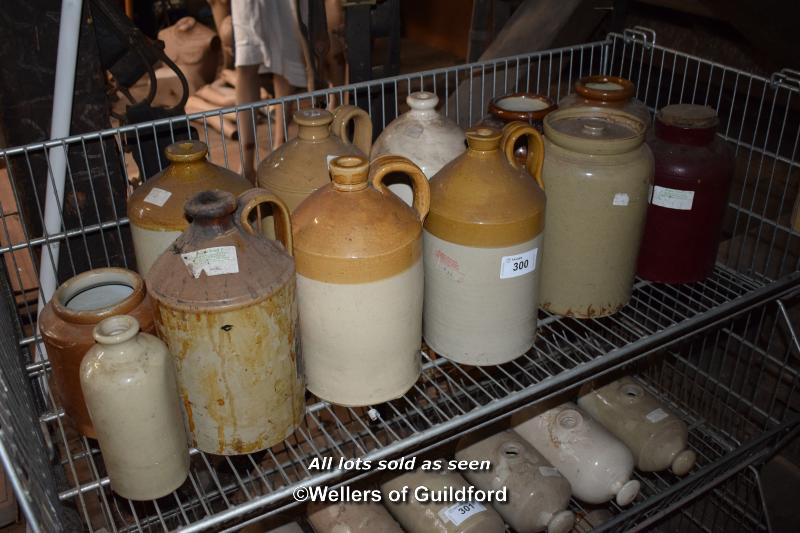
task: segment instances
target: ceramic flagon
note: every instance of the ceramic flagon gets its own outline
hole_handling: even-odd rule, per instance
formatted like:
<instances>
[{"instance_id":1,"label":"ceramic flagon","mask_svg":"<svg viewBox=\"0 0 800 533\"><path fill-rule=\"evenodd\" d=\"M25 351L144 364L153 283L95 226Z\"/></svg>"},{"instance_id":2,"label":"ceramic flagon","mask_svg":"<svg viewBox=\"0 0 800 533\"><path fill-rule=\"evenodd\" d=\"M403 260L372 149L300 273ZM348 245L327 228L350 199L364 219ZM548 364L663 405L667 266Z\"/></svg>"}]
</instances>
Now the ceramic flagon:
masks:
<instances>
[{"instance_id":1,"label":"ceramic flagon","mask_svg":"<svg viewBox=\"0 0 800 533\"><path fill-rule=\"evenodd\" d=\"M392 517L382 504L374 502L361 502L357 503L339 503L327 505L317 504L309 504L308 521L316 533L403 533L402 529Z\"/></svg>"},{"instance_id":2,"label":"ceramic flagon","mask_svg":"<svg viewBox=\"0 0 800 533\"><path fill-rule=\"evenodd\" d=\"M154 264L145 280L155 303L157 331L175 357L179 388L188 429L194 445L204 452L227 455L248 453L265 449L283 440L292 433L304 415L304 389L299 337L291 227L288 210L280 200L263 189L251 189L236 198L226 191L207 191L196 195L186 204L186 214L192 221L188 228ZM267 202L281 219L279 234L282 243L267 239L253 229L248 218L256 207Z\"/></svg>"},{"instance_id":3,"label":"ceramic flagon","mask_svg":"<svg viewBox=\"0 0 800 533\"><path fill-rule=\"evenodd\" d=\"M635 116L641 120L648 127L650 123L650 113L645 104L634 97L636 87L630 80L615 76L593 75L578 79L574 85L575 92L561 99L559 103L560 110L575 107L594 107L604 109L617 109Z\"/></svg>"},{"instance_id":4,"label":"ceramic flagon","mask_svg":"<svg viewBox=\"0 0 800 533\"><path fill-rule=\"evenodd\" d=\"M428 213L429 197L428 182L421 170L408 160L398 156L381 156L370 164L364 157L346 156L331 160L332 182L311 195L294 212L294 240L307 388L320 398L339 404L353 406L375 404L399 397L411 387L419 375L423 288L422 243L422 222ZM406 205L382 183L386 175L399 172L408 175L414 186L413 207Z\"/></svg>"}]
</instances>

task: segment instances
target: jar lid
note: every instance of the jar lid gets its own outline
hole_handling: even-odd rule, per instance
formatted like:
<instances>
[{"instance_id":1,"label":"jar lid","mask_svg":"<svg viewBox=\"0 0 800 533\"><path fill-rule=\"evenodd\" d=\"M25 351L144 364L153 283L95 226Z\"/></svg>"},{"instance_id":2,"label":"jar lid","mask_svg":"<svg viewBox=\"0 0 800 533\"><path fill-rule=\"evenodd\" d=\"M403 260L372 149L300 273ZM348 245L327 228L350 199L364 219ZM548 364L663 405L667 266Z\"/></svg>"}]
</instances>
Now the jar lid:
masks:
<instances>
[{"instance_id":1,"label":"jar lid","mask_svg":"<svg viewBox=\"0 0 800 533\"><path fill-rule=\"evenodd\" d=\"M544 132L546 137L559 146L579 152L602 155L627 152L639 146L644 140L646 125L644 121L631 114L618 109L593 107L574 107L555 111L544 118Z\"/></svg>"},{"instance_id":2,"label":"jar lid","mask_svg":"<svg viewBox=\"0 0 800 533\"><path fill-rule=\"evenodd\" d=\"M709 106L690 104L676 104L667 106L659 110L656 117L659 122L670 126L688 129L701 129L716 128L719 123L719 119L715 110Z\"/></svg>"}]
</instances>

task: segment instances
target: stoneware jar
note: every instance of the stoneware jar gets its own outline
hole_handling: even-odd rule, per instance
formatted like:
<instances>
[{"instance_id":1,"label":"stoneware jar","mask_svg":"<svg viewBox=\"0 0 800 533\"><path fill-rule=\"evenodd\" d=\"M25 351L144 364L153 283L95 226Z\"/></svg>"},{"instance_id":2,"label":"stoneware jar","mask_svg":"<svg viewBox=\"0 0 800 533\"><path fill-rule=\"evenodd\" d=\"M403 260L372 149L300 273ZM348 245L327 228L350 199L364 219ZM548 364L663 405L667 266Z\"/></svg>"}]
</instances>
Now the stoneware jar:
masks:
<instances>
[{"instance_id":1,"label":"stoneware jar","mask_svg":"<svg viewBox=\"0 0 800 533\"><path fill-rule=\"evenodd\" d=\"M684 283L701 281L710 275L714 268L723 220L733 173L733 158L725 143L715 135L719 121L714 109L706 106L682 104L665 107L658 112L654 125L654 134L647 142L653 152L655 163L654 185L647 216L647 222L639 256L637 273L643 278L657 282Z\"/></svg>"},{"instance_id":2,"label":"stoneware jar","mask_svg":"<svg viewBox=\"0 0 800 533\"><path fill-rule=\"evenodd\" d=\"M327 505L313 504L309 505L308 521L316 533L403 533L402 529L392 517L382 504L374 502L349 503L345 502Z\"/></svg>"},{"instance_id":3,"label":"stoneware jar","mask_svg":"<svg viewBox=\"0 0 800 533\"><path fill-rule=\"evenodd\" d=\"M564 109L574 107L586 107L611 108L618 109L633 115L640 119L648 127L650 122L650 113L644 103L634 98L635 86L630 80L614 76L594 75L581 78L575 82L574 88L575 92L562 99L559 103L559 108Z\"/></svg>"},{"instance_id":4,"label":"stoneware jar","mask_svg":"<svg viewBox=\"0 0 800 533\"><path fill-rule=\"evenodd\" d=\"M422 91L410 93L405 100L411 109L397 118L384 129L373 145L371 155L373 160L381 155L392 154L405 157L417 164L429 180L446 164L465 151L465 140L464 131L453 121L445 117L435 110L440 99L433 93ZM389 183L389 189L403 199L410 206L413 199L411 187L405 182Z\"/></svg>"},{"instance_id":5,"label":"stoneware jar","mask_svg":"<svg viewBox=\"0 0 800 533\"><path fill-rule=\"evenodd\" d=\"M583 501L592 504L600 504L614 499L619 506L629 505L637 496L640 486L638 480L631 480L634 464L633 456L626 446L572 403L568 402L520 423L515 422L514 430L522 437L533 445L570 483L573 495Z\"/></svg>"},{"instance_id":6,"label":"stoneware jar","mask_svg":"<svg viewBox=\"0 0 800 533\"><path fill-rule=\"evenodd\" d=\"M542 263L541 306L552 313L580 318L598 317L613 314L627 303L632 291L637 257L645 222L647 199L653 176L653 160L651 151L644 142L645 124L631 115L615 109L577 108L556 110L545 118L545 151L543 179L547 186L548 209L545 219L547 250Z\"/></svg>"},{"instance_id":7,"label":"stoneware jar","mask_svg":"<svg viewBox=\"0 0 800 533\"><path fill-rule=\"evenodd\" d=\"M578 401L579 406L624 443L632 452L638 469L646 472L661 471L669 468L677 475L682 476L687 474L695 464L696 453L688 448L688 429L685 423L660 401L646 391L630 377L624 377L581 396Z\"/></svg>"},{"instance_id":8,"label":"stoneware jar","mask_svg":"<svg viewBox=\"0 0 800 533\"><path fill-rule=\"evenodd\" d=\"M524 122L535 127L538 131L542 132L544 117L558 107L552 99L544 95L522 92L517 92L498 97L490 101L488 108L489 116L484 119L482 124L491 127L502 128L505 124L516 121Z\"/></svg>"},{"instance_id":9,"label":"stoneware jar","mask_svg":"<svg viewBox=\"0 0 800 533\"><path fill-rule=\"evenodd\" d=\"M113 490L121 496L134 500L151 500L167 495L182 485L189 472L189 451L179 403L173 359L164 343L155 336L140 332L137 320L128 314L103 319L94 329L94 338L97 343L86 353L80 368L81 384Z\"/></svg>"},{"instance_id":10,"label":"stoneware jar","mask_svg":"<svg viewBox=\"0 0 800 533\"><path fill-rule=\"evenodd\" d=\"M536 329L540 264L542 260L542 236L544 228L545 195L537 182L540 176L542 153L541 136L533 127L518 122L507 125L503 135L499 130L481 127L467 130L468 150L444 167L431 181L431 208L424 230L425 287L424 338L429 347L439 354L460 363L474 365L491 365L505 363L523 354L533 345ZM533 175L518 167L513 154L514 144L523 134L529 137L528 167Z\"/></svg>"},{"instance_id":11,"label":"stoneware jar","mask_svg":"<svg viewBox=\"0 0 800 533\"><path fill-rule=\"evenodd\" d=\"M493 507L512 528L519 533L568 533L574 524L574 514L567 509L571 494L570 484L539 452L512 430L508 430L480 439L465 437L460 442L455 457L459 460L490 460L492 470L468 470L463 472L466 479L481 490L496 490L507 486L508 502L494 502Z\"/></svg>"},{"instance_id":12,"label":"stoneware jar","mask_svg":"<svg viewBox=\"0 0 800 533\"><path fill-rule=\"evenodd\" d=\"M118 268L100 268L85 272L66 281L59 286L39 317L39 327L51 366L51 377L55 395L65 412L75 423L79 432L88 437L95 438L96 434L87 410L80 384L80 365L85 354L94 343L93 331L95 326L104 319L116 315L127 314L136 318L142 331L150 333L154 331L152 304L142 278L135 272Z\"/></svg>"},{"instance_id":13,"label":"stoneware jar","mask_svg":"<svg viewBox=\"0 0 800 533\"><path fill-rule=\"evenodd\" d=\"M423 287L422 245L421 230L429 205L428 182L421 170L408 160L398 156L381 156L370 164L364 157L346 156L331 161L332 182L311 195L294 213L294 237L305 371L308 389L320 398L340 405L361 406L384 402L402 396L419 377ZM406 205L383 184L384 176L394 172L406 174L415 186L413 208Z\"/></svg>"},{"instance_id":14,"label":"stoneware jar","mask_svg":"<svg viewBox=\"0 0 800 533\"><path fill-rule=\"evenodd\" d=\"M245 178L223 167L210 163L206 158L208 147L200 141L181 141L168 146L165 151L168 166L136 189L129 198L127 209L138 270L141 275L145 276L157 258L189 226L184 214L184 205L189 198L202 191L216 189L227 191L237 195L253 187Z\"/></svg>"},{"instance_id":15,"label":"stoneware jar","mask_svg":"<svg viewBox=\"0 0 800 533\"><path fill-rule=\"evenodd\" d=\"M263 189L252 189L235 198L231 193L216 190L198 193L186 204L186 214L193 221L175 244L156 261L146 279L149 291L154 299L158 332L176 359L178 382L188 429L195 446L204 452L227 455L255 452L273 446L291 434L304 415L304 391L295 295L295 275L289 214L282 202ZM263 203L269 203L281 221L279 235L283 244L267 239L253 229L249 221L250 212Z\"/></svg>"},{"instance_id":16,"label":"stoneware jar","mask_svg":"<svg viewBox=\"0 0 800 533\"><path fill-rule=\"evenodd\" d=\"M455 491L469 487L468 483L458 472L445 470L437 471L427 471L420 469L405 473L383 483L381 487L385 505L407 533L428 533L434 531L438 533L503 533L505 528L502 517L492 508L491 503L471 501L453 501L446 491ZM389 502L388 493L393 490L399 491L408 486L408 495L406 500L395 503ZM445 491L444 501L438 496L439 501L430 501L438 491ZM414 496L419 495L420 499Z\"/></svg>"}]
</instances>

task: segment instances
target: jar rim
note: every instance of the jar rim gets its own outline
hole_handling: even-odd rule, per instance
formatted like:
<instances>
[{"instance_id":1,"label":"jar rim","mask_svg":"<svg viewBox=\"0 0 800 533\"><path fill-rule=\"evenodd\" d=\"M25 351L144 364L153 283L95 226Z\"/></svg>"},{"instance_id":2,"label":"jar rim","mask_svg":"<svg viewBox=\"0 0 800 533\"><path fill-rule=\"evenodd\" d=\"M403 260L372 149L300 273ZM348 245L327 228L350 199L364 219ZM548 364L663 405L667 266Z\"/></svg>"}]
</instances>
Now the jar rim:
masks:
<instances>
[{"instance_id":1,"label":"jar rim","mask_svg":"<svg viewBox=\"0 0 800 533\"><path fill-rule=\"evenodd\" d=\"M146 290L143 278L135 272L121 268L109 267L90 270L68 279L57 288L51 299L53 310L57 316L69 322L84 324L96 324L108 317L130 312L144 299ZM75 310L68 307L69 302L78 295L88 290L110 285L123 285L131 288L132 292L120 300L110 305L88 310Z\"/></svg>"}]
</instances>

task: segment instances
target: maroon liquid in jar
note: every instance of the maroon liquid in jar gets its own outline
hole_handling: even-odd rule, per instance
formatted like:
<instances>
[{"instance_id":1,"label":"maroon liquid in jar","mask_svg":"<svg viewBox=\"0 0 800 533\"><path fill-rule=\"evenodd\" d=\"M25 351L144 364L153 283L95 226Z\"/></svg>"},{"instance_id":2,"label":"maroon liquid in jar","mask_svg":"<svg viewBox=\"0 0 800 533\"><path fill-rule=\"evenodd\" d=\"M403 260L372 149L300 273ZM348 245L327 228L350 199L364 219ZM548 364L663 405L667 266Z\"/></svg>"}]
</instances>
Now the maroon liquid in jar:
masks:
<instances>
[{"instance_id":1,"label":"maroon liquid in jar","mask_svg":"<svg viewBox=\"0 0 800 533\"><path fill-rule=\"evenodd\" d=\"M716 137L718 119L714 110L706 106L679 104L665 107L658 112L654 125L654 138L648 141L653 152L655 163L654 185L648 209L645 231L638 260L638 275L647 280L669 283L685 283L701 281L710 275L714 267L724 213L733 172L733 159L723 141Z\"/></svg>"}]
</instances>

